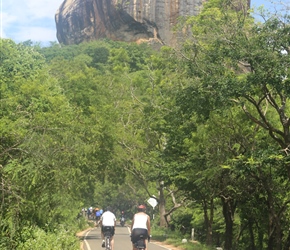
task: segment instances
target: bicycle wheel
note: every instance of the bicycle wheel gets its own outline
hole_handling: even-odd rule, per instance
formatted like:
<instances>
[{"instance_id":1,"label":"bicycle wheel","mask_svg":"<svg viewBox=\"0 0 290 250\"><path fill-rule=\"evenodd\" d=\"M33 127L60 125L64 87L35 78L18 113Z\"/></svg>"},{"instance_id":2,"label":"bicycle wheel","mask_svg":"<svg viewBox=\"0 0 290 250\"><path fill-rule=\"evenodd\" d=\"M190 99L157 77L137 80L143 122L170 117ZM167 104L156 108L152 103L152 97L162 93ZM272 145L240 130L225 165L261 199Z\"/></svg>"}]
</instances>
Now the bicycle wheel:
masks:
<instances>
[{"instance_id":1,"label":"bicycle wheel","mask_svg":"<svg viewBox=\"0 0 290 250\"><path fill-rule=\"evenodd\" d=\"M136 248L140 250L144 250L146 247L145 240L143 239L139 239L141 240L138 240L136 244Z\"/></svg>"},{"instance_id":2,"label":"bicycle wheel","mask_svg":"<svg viewBox=\"0 0 290 250\"><path fill-rule=\"evenodd\" d=\"M106 236L105 243L105 249L107 250L111 250L110 239L110 237L108 236Z\"/></svg>"}]
</instances>

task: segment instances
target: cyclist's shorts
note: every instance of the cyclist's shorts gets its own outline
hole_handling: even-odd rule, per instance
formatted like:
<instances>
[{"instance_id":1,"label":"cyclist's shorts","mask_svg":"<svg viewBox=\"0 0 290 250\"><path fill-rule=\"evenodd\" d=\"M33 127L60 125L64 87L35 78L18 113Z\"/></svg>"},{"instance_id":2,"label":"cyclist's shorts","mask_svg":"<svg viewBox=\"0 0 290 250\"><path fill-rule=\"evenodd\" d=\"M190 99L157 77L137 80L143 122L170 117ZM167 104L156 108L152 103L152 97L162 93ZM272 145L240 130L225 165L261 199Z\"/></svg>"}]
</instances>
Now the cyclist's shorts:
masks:
<instances>
[{"instance_id":1,"label":"cyclist's shorts","mask_svg":"<svg viewBox=\"0 0 290 250\"><path fill-rule=\"evenodd\" d=\"M133 230L131 234L131 239L132 243L136 243L140 238L140 234L141 236L142 234L144 239L148 239L148 233L147 229L136 228L134 229Z\"/></svg>"},{"instance_id":2,"label":"cyclist's shorts","mask_svg":"<svg viewBox=\"0 0 290 250\"><path fill-rule=\"evenodd\" d=\"M112 237L115 233L115 229L114 226L102 226L102 229L101 230L104 235L107 233L105 232L110 232Z\"/></svg>"},{"instance_id":3,"label":"cyclist's shorts","mask_svg":"<svg viewBox=\"0 0 290 250\"><path fill-rule=\"evenodd\" d=\"M100 220L100 216L96 216L96 220L99 221Z\"/></svg>"}]
</instances>

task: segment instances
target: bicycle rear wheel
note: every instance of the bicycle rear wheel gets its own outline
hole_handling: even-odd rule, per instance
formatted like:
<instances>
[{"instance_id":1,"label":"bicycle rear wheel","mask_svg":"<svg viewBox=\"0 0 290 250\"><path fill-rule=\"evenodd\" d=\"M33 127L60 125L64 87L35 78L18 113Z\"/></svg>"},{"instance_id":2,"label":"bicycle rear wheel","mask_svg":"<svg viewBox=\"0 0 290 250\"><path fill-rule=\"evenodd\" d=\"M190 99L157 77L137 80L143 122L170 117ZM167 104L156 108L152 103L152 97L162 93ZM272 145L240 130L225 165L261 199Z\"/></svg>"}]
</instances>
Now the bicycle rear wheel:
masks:
<instances>
[{"instance_id":1,"label":"bicycle rear wheel","mask_svg":"<svg viewBox=\"0 0 290 250\"><path fill-rule=\"evenodd\" d=\"M110 239L111 238L107 236L105 240L105 249L107 250L111 250Z\"/></svg>"},{"instance_id":2,"label":"bicycle rear wheel","mask_svg":"<svg viewBox=\"0 0 290 250\"><path fill-rule=\"evenodd\" d=\"M144 250L146 247L145 240L143 239L139 239L141 240L138 240L136 244L136 248L140 250Z\"/></svg>"}]
</instances>

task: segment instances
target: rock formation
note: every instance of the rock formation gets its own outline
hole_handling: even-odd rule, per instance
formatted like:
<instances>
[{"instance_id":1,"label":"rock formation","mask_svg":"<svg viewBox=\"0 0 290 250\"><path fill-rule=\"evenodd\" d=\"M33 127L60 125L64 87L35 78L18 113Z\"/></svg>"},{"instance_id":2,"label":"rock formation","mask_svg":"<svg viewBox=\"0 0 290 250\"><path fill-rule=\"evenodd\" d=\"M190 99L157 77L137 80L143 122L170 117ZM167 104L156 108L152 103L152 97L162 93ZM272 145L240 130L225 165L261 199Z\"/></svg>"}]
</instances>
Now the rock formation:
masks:
<instances>
[{"instance_id":1,"label":"rock formation","mask_svg":"<svg viewBox=\"0 0 290 250\"><path fill-rule=\"evenodd\" d=\"M176 45L178 38L178 34L174 34L173 29L177 22L179 17L193 16L198 14L202 5L207 0L64 0L57 12L55 17L57 32L57 38L60 43L67 44L77 44L82 42L106 38L114 40L130 42L147 41L153 41L172 46ZM242 9L244 0L231 0L231 6L235 9ZM250 0L247 0L248 8L250 5Z\"/></svg>"},{"instance_id":2,"label":"rock formation","mask_svg":"<svg viewBox=\"0 0 290 250\"><path fill-rule=\"evenodd\" d=\"M172 30L179 16L189 16L197 14L204 0L65 0L59 8L55 16L57 32L57 38L60 43L67 44L77 44L84 41L89 41L104 38L128 42L144 40L156 40L169 45L175 45L176 39Z\"/></svg>"}]
</instances>

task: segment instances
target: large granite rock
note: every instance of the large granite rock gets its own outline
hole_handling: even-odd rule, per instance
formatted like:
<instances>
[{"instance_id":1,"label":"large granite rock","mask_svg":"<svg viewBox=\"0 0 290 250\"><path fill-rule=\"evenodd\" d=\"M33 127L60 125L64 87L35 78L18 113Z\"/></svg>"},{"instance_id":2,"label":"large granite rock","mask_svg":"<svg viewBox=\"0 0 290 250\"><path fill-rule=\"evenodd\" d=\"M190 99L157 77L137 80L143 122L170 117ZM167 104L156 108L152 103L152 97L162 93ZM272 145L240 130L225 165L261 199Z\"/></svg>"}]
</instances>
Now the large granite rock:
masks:
<instances>
[{"instance_id":1,"label":"large granite rock","mask_svg":"<svg viewBox=\"0 0 290 250\"><path fill-rule=\"evenodd\" d=\"M67 44L77 44L82 42L106 38L119 41L134 42L150 41L171 46L175 46L181 34L177 34L172 31L177 22L179 17L193 16L198 14L202 6L207 0L64 0L57 12L55 16L57 32L57 38L60 43ZM239 10L247 10L250 5L250 0L231 0L229 3L231 8ZM248 6L242 6L245 1Z\"/></svg>"},{"instance_id":2,"label":"large granite rock","mask_svg":"<svg viewBox=\"0 0 290 250\"><path fill-rule=\"evenodd\" d=\"M157 42L173 46L176 42L177 36L174 35L173 28L176 23L179 16L189 16L196 15L199 11L202 4L205 0L65 0L59 8L55 16L57 32L57 38L60 43L67 44L77 44L84 41L89 41L104 38L108 38L114 40L131 42L150 41Z\"/></svg>"}]
</instances>

